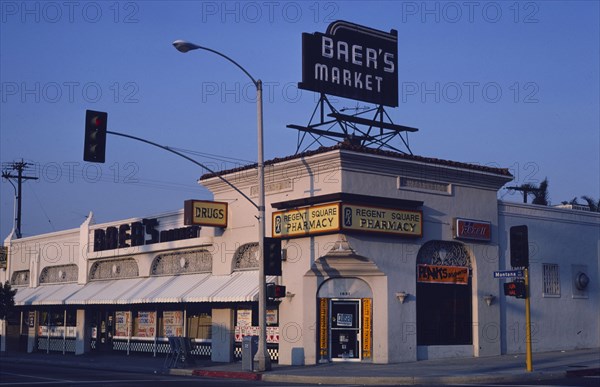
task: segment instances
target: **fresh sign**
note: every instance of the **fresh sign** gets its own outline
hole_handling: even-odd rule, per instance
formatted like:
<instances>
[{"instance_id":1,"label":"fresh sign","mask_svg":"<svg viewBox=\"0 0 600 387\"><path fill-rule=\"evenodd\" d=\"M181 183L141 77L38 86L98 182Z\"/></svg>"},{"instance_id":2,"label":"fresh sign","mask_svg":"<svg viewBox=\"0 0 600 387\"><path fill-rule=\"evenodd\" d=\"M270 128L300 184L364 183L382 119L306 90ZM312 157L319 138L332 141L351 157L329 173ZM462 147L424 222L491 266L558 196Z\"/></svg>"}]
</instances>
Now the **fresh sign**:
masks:
<instances>
[{"instance_id":1,"label":"fresh sign","mask_svg":"<svg viewBox=\"0 0 600 387\"><path fill-rule=\"evenodd\" d=\"M491 223L489 222L479 221L467 219L457 218L456 217L454 226L455 238L459 239L463 239L483 241L491 241Z\"/></svg>"}]
</instances>

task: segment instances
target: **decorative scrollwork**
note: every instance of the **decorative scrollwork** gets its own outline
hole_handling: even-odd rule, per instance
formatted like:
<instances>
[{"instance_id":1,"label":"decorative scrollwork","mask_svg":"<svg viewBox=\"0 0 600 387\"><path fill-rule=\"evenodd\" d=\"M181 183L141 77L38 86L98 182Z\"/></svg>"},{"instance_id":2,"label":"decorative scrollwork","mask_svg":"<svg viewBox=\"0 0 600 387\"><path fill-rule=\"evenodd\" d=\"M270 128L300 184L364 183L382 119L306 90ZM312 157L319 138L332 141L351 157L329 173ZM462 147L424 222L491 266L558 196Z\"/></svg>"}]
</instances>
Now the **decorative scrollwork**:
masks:
<instances>
[{"instance_id":1,"label":"decorative scrollwork","mask_svg":"<svg viewBox=\"0 0 600 387\"><path fill-rule=\"evenodd\" d=\"M11 284L17 286L24 286L29 285L29 277L30 271L28 270L23 270L21 271L17 271L13 272L11 279Z\"/></svg>"},{"instance_id":2,"label":"decorative scrollwork","mask_svg":"<svg viewBox=\"0 0 600 387\"><path fill-rule=\"evenodd\" d=\"M193 250L178 252L161 254L156 256L151 267L151 275L171 275L185 273L212 272L212 255L207 249L199 249L197 250Z\"/></svg>"},{"instance_id":3,"label":"decorative scrollwork","mask_svg":"<svg viewBox=\"0 0 600 387\"><path fill-rule=\"evenodd\" d=\"M258 251L258 243L254 242L255 243L248 243L241 246L236 250L234 257L234 270L255 269L259 268Z\"/></svg>"},{"instance_id":4,"label":"decorative scrollwork","mask_svg":"<svg viewBox=\"0 0 600 387\"><path fill-rule=\"evenodd\" d=\"M438 265L447 266L458 266L471 268L471 260L470 253L462 243L451 241L442 241L436 240L425 243L420 249L417 256L417 263L420 264Z\"/></svg>"},{"instance_id":5,"label":"decorative scrollwork","mask_svg":"<svg viewBox=\"0 0 600 387\"><path fill-rule=\"evenodd\" d=\"M61 265L45 267L41 272L39 280L40 284L47 283L54 283L73 282L77 281L78 277L78 268L76 264L70 264L68 265Z\"/></svg>"},{"instance_id":6,"label":"decorative scrollwork","mask_svg":"<svg viewBox=\"0 0 600 387\"><path fill-rule=\"evenodd\" d=\"M125 259L99 261L95 262L90 269L90 280L126 278L138 277L139 271L137 263L134 258L127 258Z\"/></svg>"}]
</instances>

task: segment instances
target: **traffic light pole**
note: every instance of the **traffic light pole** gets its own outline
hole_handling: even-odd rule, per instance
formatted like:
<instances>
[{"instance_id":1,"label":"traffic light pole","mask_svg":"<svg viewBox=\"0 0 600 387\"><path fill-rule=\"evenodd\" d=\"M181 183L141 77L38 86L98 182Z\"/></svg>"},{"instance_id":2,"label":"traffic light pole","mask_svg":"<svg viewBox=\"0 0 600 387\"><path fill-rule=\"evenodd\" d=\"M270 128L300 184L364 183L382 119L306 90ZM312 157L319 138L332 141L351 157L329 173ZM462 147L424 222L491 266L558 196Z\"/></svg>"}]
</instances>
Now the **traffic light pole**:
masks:
<instances>
[{"instance_id":1,"label":"traffic light pole","mask_svg":"<svg viewBox=\"0 0 600 387\"><path fill-rule=\"evenodd\" d=\"M531 328L531 323L530 302L529 279L529 269L527 266L524 270L525 284L526 295L525 302L526 331L526 366L527 372L533 372L532 357L532 351Z\"/></svg>"}]
</instances>

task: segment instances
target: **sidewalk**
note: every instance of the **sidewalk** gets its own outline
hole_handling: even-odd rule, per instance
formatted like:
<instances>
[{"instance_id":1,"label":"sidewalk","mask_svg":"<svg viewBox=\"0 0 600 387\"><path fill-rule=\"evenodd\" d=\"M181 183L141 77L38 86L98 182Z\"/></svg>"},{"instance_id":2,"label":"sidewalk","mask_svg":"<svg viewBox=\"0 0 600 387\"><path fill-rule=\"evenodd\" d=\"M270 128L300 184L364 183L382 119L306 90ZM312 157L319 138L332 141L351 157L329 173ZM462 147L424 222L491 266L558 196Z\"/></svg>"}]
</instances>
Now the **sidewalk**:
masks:
<instances>
[{"instance_id":1,"label":"sidewalk","mask_svg":"<svg viewBox=\"0 0 600 387\"><path fill-rule=\"evenodd\" d=\"M0 362L26 362L30 364L54 364L58 366L114 370L145 373L163 373L175 375L202 376L221 378L233 378L271 382L292 382L311 384L327 383L332 384L378 384L382 385L399 384L436 384L469 383L514 382L578 376L600 373L600 349L581 350L539 353L533 353L533 372L525 372L525 354L500 356L481 358L455 358L391 364L345 363L332 363L309 366L287 366L274 364L271 371L263 373L243 372L241 362L223 364L210 362L209 360L197 360L194 367L187 368L163 369L165 355L154 357L147 355L104 354L94 353L78 356L71 354L47 353L0 353Z\"/></svg>"}]
</instances>

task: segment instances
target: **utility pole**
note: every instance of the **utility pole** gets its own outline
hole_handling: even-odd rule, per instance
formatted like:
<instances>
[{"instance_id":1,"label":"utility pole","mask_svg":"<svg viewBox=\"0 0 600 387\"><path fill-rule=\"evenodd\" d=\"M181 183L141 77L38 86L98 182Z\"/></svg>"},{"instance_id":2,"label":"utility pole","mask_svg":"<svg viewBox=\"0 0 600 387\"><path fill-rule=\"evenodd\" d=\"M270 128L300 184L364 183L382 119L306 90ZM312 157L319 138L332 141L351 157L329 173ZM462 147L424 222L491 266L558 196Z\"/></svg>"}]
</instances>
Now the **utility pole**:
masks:
<instances>
[{"instance_id":1,"label":"utility pole","mask_svg":"<svg viewBox=\"0 0 600 387\"><path fill-rule=\"evenodd\" d=\"M10 179L16 179L17 183L16 194L17 208L15 220L16 224L15 231L17 238L21 238L22 235L21 230L21 221L22 199L22 184L23 180L37 180L37 177L29 176L24 176L23 173L24 171L30 164L22 160L19 162L13 162L6 170L2 172L2 177L8 180L12 184L14 189L14 185ZM18 175L11 174L9 170L16 171Z\"/></svg>"},{"instance_id":2,"label":"utility pole","mask_svg":"<svg viewBox=\"0 0 600 387\"><path fill-rule=\"evenodd\" d=\"M516 186L506 187L506 189L517 191L522 191L523 193L523 203L527 203L527 200L528 194L533 193L539 192L542 190L541 189L527 185L522 185L524 186Z\"/></svg>"}]
</instances>

